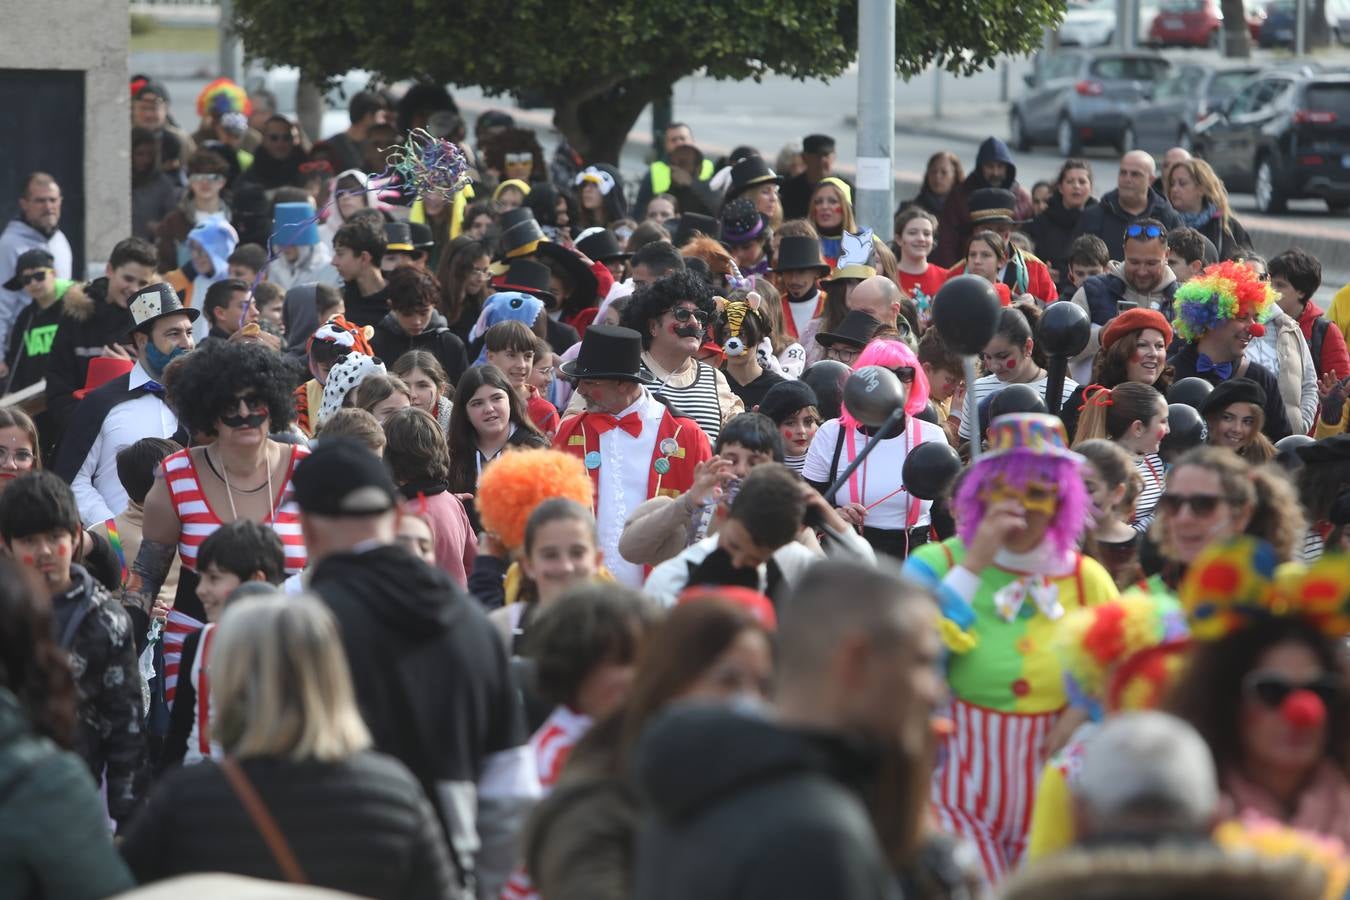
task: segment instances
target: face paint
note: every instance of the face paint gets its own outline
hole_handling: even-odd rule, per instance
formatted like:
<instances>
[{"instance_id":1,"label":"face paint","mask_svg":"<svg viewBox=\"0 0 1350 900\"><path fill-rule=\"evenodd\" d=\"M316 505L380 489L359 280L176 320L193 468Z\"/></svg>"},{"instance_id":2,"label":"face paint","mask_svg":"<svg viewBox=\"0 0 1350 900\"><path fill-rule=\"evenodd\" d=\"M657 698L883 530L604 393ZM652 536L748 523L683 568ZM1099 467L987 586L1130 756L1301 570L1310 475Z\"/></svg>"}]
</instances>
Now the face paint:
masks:
<instances>
[{"instance_id":1,"label":"face paint","mask_svg":"<svg viewBox=\"0 0 1350 900\"><path fill-rule=\"evenodd\" d=\"M1006 369L1011 370L1015 369L1018 363L1015 358L1009 358L1005 364Z\"/></svg>"},{"instance_id":2,"label":"face paint","mask_svg":"<svg viewBox=\"0 0 1350 900\"><path fill-rule=\"evenodd\" d=\"M29 566L35 566L35 558L31 555L26 554L21 557L21 561L24 565Z\"/></svg>"},{"instance_id":3,"label":"face paint","mask_svg":"<svg viewBox=\"0 0 1350 900\"><path fill-rule=\"evenodd\" d=\"M66 555L67 549L64 545L57 545L55 549L55 554L59 557L63 557Z\"/></svg>"},{"instance_id":4,"label":"face paint","mask_svg":"<svg viewBox=\"0 0 1350 900\"><path fill-rule=\"evenodd\" d=\"M184 347L176 347L170 354L165 354L157 348L153 342L147 342L145 350L146 358L152 373L157 378L163 374L165 368L175 359L189 352Z\"/></svg>"},{"instance_id":5,"label":"face paint","mask_svg":"<svg viewBox=\"0 0 1350 900\"><path fill-rule=\"evenodd\" d=\"M219 421L226 426L234 429L249 428L258 428L268 421L269 415L265 411L244 416L234 415L219 417Z\"/></svg>"}]
</instances>

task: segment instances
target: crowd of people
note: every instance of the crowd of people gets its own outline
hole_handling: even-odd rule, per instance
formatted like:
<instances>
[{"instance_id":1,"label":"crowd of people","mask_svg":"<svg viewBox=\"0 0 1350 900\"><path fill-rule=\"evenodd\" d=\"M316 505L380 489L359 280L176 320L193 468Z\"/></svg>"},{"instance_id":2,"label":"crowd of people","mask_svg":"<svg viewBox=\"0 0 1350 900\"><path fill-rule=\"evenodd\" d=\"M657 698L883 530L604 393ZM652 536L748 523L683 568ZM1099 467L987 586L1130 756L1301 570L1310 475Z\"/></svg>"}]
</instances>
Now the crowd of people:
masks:
<instances>
[{"instance_id":1,"label":"crowd of people","mask_svg":"<svg viewBox=\"0 0 1350 900\"><path fill-rule=\"evenodd\" d=\"M1090 163L1066 159L1056 183L1022 186L1009 148L990 137L972 162L935 152L918 195L897 209L891 241L859 226L831 137L815 134L771 157L749 146L710 160L682 122L667 127L662 155L636 181L561 144L547 161L536 134L499 110L478 115L472 138L449 95L434 86L352 96L349 129L313 144L267 97L217 80L197 100L202 126L191 135L170 120L162 84L133 79L133 233L106 240L104 276L80 284L60 225L61 184L34 171L0 240L0 375L0 882L4 896L98 898L169 879L204 896L249 897L260 879L383 898L934 898L1098 896L1337 897L1350 882L1350 352L1350 285L1321 308L1322 265L1302 248L1258 255L1209 165L1181 150L1123 155L1114 188L1097 197ZM412 192L385 168L385 154L413 128L460 146L472 181L452 197ZM882 375L899 390L884 425L845 398ZM1058 303L1084 323L1069 351L1046 328ZM977 293L990 303L989 338L961 337Z\"/></svg>"}]
</instances>

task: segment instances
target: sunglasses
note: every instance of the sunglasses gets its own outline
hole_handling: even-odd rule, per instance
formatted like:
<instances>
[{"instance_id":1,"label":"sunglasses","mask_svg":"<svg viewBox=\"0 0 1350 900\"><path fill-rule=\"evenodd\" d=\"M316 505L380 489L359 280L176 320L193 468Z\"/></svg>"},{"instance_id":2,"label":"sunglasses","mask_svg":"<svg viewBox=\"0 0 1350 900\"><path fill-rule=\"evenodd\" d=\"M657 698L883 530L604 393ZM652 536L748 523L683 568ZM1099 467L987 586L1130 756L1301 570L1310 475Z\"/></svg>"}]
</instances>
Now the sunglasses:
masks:
<instances>
[{"instance_id":1,"label":"sunglasses","mask_svg":"<svg viewBox=\"0 0 1350 900\"><path fill-rule=\"evenodd\" d=\"M255 412L263 410L267 407L267 401L259 395L251 393L240 397L236 397L226 402L223 411L225 413L232 413L236 411L240 402L244 403L249 410Z\"/></svg>"},{"instance_id":2,"label":"sunglasses","mask_svg":"<svg viewBox=\"0 0 1350 900\"><path fill-rule=\"evenodd\" d=\"M1328 707L1338 699L1341 689L1340 681L1332 676L1323 676L1307 682L1295 682L1278 673L1256 671L1249 674L1243 681L1243 691L1268 709L1278 709L1291 694L1304 690L1312 692Z\"/></svg>"},{"instance_id":3,"label":"sunglasses","mask_svg":"<svg viewBox=\"0 0 1350 900\"><path fill-rule=\"evenodd\" d=\"M1176 515L1184 506L1189 505L1194 514L1201 517L1206 517L1214 513L1221 502L1226 502L1227 498L1221 495L1203 494L1186 495L1174 493L1164 493L1158 498L1157 507L1164 512L1170 515Z\"/></svg>"},{"instance_id":4,"label":"sunglasses","mask_svg":"<svg viewBox=\"0 0 1350 900\"><path fill-rule=\"evenodd\" d=\"M915 368L910 366L901 366L891 370L902 383L909 384L914 382L916 372Z\"/></svg>"},{"instance_id":5,"label":"sunglasses","mask_svg":"<svg viewBox=\"0 0 1350 900\"><path fill-rule=\"evenodd\" d=\"M212 173L196 173L188 176L189 182L202 183L212 183L225 180L223 175Z\"/></svg>"},{"instance_id":6,"label":"sunglasses","mask_svg":"<svg viewBox=\"0 0 1350 900\"><path fill-rule=\"evenodd\" d=\"M706 325L710 318L708 314L700 310L682 307L672 310L672 315L677 322L687 322L692 319L696 321L701 325Z\"/></svg>"},{"instance_id":7,"label":"sunglasses","mask_svg":"<svg viewBox=\"0 0 1350 900\"><path fill-rule=\"evenodd\" d=\"M1141 235L1151 239L1161 238L1164 234L1164 229L1156 225L1150 225L1132 224L1127 227L1125 234L1127 238L1139 238Z\"/></svg>"},{"instance_id":8,"label":"sunglasses","mask_svg":"<svg viewBox=\"0 0 1350 900\"><path fill-rule=\"evenodd\" d=\"M504 154L504 160L506 163L519 164L529 163L533 161L533 153L508 153Z\"/></svg>"},{"instance_id":9,"label":"sunglasses","mask_svg":"<svg viewBox=\"0 0 1350 900\"><path fill-rule=\"evenodd\" d=\"M21 285L27 285L31 283L40 283L45 281L47 277L47 270L41 270L22 275L19 280Z\"/></svg>"}]
</instances>

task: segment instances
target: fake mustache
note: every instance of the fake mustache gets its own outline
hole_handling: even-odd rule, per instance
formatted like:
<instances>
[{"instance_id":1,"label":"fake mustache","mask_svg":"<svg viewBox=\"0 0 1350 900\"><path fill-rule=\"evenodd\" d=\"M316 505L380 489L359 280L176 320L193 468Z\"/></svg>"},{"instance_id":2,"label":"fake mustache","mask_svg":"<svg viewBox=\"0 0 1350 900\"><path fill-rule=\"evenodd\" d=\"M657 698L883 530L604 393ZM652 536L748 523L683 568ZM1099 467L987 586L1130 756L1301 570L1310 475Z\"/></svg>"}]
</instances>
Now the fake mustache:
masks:
<instances>
[{"instance_id":1,"label":"fake mustache","mask_svg":"<svg viewBox=\"0 0 1350 900\"><path fill-rule=\"evenodd\" d=\"M268 412L259 412L243 416L235 414L228 416L221 416L220 420L224 425L235 429L260 427L269 420Z\"/></svg>"},{"instance_id":2,"label":"fake mustache","mask_svg":"<svg viewBox=\"0 0 1350 900\"><path fill-rule=\"evenodd\" d=\"M704 332L704 327L694 324L689 325L679 326L674 328L674 333L681 338L689 338L687 337L701 338Z\"/></svg>"}]
</instances>

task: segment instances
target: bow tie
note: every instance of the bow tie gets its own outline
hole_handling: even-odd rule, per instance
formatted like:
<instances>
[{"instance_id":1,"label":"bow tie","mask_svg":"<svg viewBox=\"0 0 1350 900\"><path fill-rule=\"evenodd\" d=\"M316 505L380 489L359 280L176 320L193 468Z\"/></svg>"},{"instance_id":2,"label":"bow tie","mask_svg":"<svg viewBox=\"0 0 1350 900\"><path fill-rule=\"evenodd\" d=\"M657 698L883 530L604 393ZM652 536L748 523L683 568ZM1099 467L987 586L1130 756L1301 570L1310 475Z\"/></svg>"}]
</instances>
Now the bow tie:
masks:
<instances>
[{"instance_id":1,"label":"bow tie","mask_svg":"<svg viewBox=\"0 0 1350 900\"><path fill-rule=\"evenodd\" d=\"M1026 618L1038 611L1052 621L1062 618L1066 612L1058 599L1058 587L1047 576L1029 576L1012 582L994 593L993 601L996 611L1003 620L1011 623L1019 617ZM1025 605L1028 598L1033 606Z\"/></svg>"},{"instance_id":2,"label":"bow tie","mask_svg":"<svg viewBox=\"0 0 1350 900\"><path fill-rule=\"evenodd\" d=\"M164 387L156 381L151 380L146 382L142 385L142 389L148 393L151 393L163 396L165 392Z\"/></svg>"},{"instance_id":3,"label":"bow tie","mask_svg":"<svg viewBox=\"0 0 1350 900\"><path fill-rule=\"evenodd\" d=\"M1220 363L1216 363L1204 353L1199 353L1196 365L1197 374L1213 371L1218 377L1224 380L1228 380L1233 374L1233 362Z\"/></svg>"},{"instance_id":4,"label":"bow tie","mask_svg":"<svg viewBox=\"0 0 1350 900\"><path fill-rule=\"evenodd\" d=\"M621 418L617 418L613 415L601 413L593 413L588 416L588 420L598 436L618 427L634 438L638 437L642 430L642 420L637 412L631 412Z\"/></svg>"}]
</instances>

